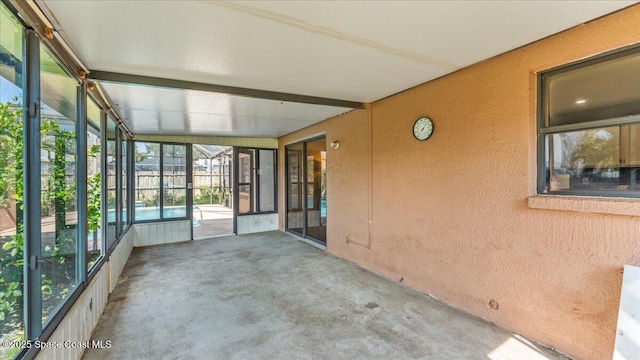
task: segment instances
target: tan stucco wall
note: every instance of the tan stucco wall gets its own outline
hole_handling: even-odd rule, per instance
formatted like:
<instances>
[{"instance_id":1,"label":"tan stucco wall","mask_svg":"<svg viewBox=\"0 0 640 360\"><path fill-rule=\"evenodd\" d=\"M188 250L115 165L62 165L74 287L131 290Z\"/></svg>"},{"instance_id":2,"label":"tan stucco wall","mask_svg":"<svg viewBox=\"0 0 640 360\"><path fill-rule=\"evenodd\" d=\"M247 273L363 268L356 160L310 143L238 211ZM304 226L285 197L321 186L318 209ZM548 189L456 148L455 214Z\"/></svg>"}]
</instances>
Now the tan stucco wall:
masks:
<instances>
[{"instance_id":1,"label":"tan stucco wall","mask_svg":"<svg viewBox=\"0 0 640 360\"><path fill-rule=\"evenodd\" d=\"M612 356L623 264L640 265L640 220L631 209L640 203L622 202L624 209L616 216L616 201L599 207L595 198L590 205L580 201L573 212L571 201L547 208L544 201L528 198L535 194L536 72L640 41L640 6L635 6L470 67L373 104L371 110L356 110L279 139L279 190L280 228L284 229L284 145L322 133L327 133L327 143L339 140L339 150L328 149L328 251L437 297L448 303L578 358L587 359L606 359ZM435 122L435 134L426 142L415 141L411 130L413 122L421 115L429 115ZM498 302L499 310L493 310L487 305L492 298Z\"/></svg>"}]
</instances>

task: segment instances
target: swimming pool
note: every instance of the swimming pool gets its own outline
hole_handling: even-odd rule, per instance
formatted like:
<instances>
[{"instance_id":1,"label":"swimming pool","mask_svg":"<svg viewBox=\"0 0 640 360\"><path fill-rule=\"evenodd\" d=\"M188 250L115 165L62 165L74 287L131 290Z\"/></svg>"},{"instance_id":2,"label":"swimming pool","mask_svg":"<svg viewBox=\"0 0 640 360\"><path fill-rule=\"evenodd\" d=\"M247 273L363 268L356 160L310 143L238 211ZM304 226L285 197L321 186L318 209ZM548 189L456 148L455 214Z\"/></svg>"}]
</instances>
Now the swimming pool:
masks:
<instances>
[{"instance_id":1,"label":"swimming pool","mask_svg":"<svg viewBox=\"0 0 640 360\"><path fill-rule=\"evenodd\" d=\"M135 216L135 221L139 221L160 220L160 211L159 207L136 207L134 212ZM165 219L170 218L186 218L186 207L182 206L178 206L176 207L165 207L164 209L163 216ZM108 210L108 220L110 223L115 222L115 210ZM124 214L126 217L127 210L125 210Z\"/></svg>"}]
</instances>

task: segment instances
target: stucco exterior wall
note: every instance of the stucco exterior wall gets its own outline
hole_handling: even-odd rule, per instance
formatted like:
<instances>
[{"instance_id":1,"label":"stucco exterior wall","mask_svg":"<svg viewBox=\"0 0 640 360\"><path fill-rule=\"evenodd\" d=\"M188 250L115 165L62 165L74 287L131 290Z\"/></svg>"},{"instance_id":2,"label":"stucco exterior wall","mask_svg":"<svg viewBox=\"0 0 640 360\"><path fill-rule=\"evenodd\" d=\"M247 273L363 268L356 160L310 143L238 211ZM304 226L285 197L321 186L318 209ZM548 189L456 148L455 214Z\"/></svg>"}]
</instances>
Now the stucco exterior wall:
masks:
<instances>
[{"instance_id":1,"label":"stucco exterior wall","mask_svg":"<svg viewBox=\"0 0 640 360\"><path fill-rule=\"evenodd\" d=\"M640 219L633 210L640 202L634 201L619 202L624 209L617 213L618 201L599 206L597 198L580 201L575 208L570 205L546 206L544 200L529 199L535 195L536 163L536 72L624 46L640 42L640 6L635 6L475 65L372 104L370 109L350 112L279 139L279 190L280 228L284 230L285 198L284 145L326 132L328 144L336 139L341 145L336 151L327 146L328 186L328 251L424 292L432 294L445 302L580 359L606 359L612 357L623 265L640 265ZM433 118L435 130L431 139L421 143L412 137L412 123L423 114ZM495 311L488 304L493 298L499 305ZM601 209L595 213L583 209Z\"/></svg>"}]
</instances>

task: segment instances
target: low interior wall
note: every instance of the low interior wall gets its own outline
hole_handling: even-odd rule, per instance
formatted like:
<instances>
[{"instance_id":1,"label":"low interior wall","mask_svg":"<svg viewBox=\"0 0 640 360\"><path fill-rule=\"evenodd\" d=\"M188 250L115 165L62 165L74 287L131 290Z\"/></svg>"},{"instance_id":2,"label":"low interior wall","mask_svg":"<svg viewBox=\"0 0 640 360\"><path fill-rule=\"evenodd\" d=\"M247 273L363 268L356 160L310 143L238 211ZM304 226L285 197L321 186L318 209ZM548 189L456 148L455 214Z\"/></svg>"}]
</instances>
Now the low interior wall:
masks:
<instances>
[{"instance_id":1,"label":"low interior wall","mask_svg":"<svg viewBox=\"0 0 640 360\"><path fill-rule=\"evenodd\" d=\"M237 216L237 235L245 234L261 232L278 230L278 213L272 214L263 214L253 215Z\"/></svg>"},{"instance_id":2,"label":"low interior wall","mask_svg":"<svg viewBox=\"0 0 640 360\"><path fill-rule=\"evenodd\" d=\"M176 221L154 222L133 224L134 234L134 238L133 247L139 247L148 246L187 241L192 240L191 229L191 220L178 220Z\"/></svg>"},{"instance_id":3,"label":"low interior wall","mask_svg":"<svg viewBox=\"0 0 640 360\"><path fill-rule=\"evenodd\" d=\"M99 320L108 300L109 295L113 289L133 248L133 228L131 227L114 250L107 261L100 269L58 326L48 341L62 343L69 342L76 343L89 341L92 333ZM36 358L40 360L46 360L63 359L67 360L80 359L85 350L80 347L63 346L59 348L47 348L40 351Z\"/></svg>"}]
</instances>

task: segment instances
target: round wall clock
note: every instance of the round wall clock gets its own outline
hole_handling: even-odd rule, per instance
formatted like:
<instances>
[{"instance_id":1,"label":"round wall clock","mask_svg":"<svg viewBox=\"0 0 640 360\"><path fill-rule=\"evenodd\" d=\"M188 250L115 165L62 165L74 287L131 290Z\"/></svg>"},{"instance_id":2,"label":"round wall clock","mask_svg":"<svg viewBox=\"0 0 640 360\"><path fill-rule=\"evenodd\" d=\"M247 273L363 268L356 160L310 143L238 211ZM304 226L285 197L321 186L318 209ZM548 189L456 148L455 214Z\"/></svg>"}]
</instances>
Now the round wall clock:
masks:
<instances>
[{"instance_id":1,"label":"round wall clock","mask_svg":"<svg viewBox=\"0 0 640 360\"><path fill-rule=\"evenodd\" d=\"M421 117L416 120L413 126L413 133L414 137L418 140L423 141L429 138L432 134L434 129L433 122L429 118L425 117Z\"/></svg>"}]
</instances>

